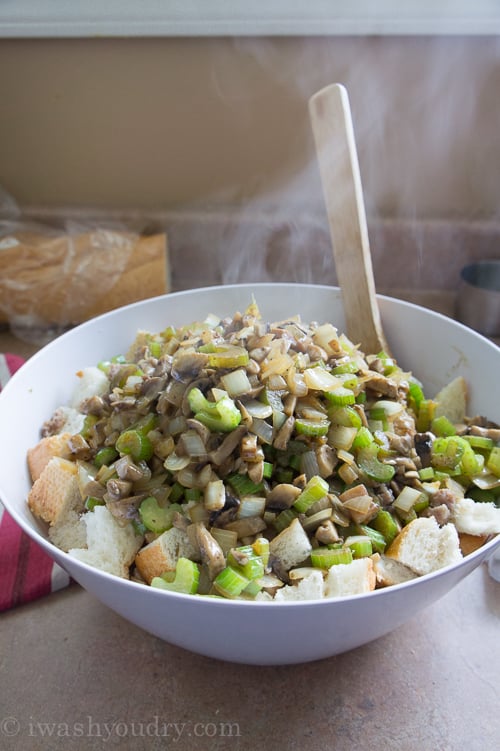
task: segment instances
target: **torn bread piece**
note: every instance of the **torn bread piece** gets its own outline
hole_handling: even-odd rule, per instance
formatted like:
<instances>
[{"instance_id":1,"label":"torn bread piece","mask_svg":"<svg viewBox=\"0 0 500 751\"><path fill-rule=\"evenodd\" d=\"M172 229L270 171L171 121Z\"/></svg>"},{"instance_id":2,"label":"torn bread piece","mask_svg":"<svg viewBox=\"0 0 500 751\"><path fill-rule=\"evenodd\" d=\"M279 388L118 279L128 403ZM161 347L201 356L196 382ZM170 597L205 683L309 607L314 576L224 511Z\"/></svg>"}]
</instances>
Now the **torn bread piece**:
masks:
<instances>
[{"instance_id":1,"label":"torn bread piece","mask_svg":"<svg viewBox=\"0 0 500 751\"><path fill-rule=\"evenodd\" d=\"M51 541L67 553L70 547L77 547L85 545L86 537L85 527L79 516L84 508L84 503L80 493L77 477L77 464L61 457L55 456L50 459L34 483L28 496L28 505L33 514L49 524L48 534Z\"/></svg>"},{"instance_id":2,"label":"torn bread piece","mask_svg":"<svg viewBox=\"0 0 500 751\"><path fill-rule=\"evenodd\" d=\"M175 571L179 557L184 557L196 561L200 561L200 553L191 543L187 533L183 530L172 527L140 550L135 557L135 564L140 575L149 585L153 578L162 574L167 571Z\"/></svg>"},{"instance_id":3,"label":"torn bread piece","mask_svg":"<svg viewBox=\"0 0 500 751\"><path fill-rule=\"evenodd\" d=\"M138 536L130 523L123 525L117 520L105 506L96 506L93 511L86 513L82 518L86 531L86 547L68 549L70 556L99 569L123 578L129 578L129 569L143 541L142 536Z\"/></svg>"},{"instance_id":4,"label":"torn bread piece","mask_svg":"<svg viewBox=\"0 0 500 751\"><path fill-rule=\"evenodd\" d=\"M456 425L464 422L466 414L466 408L468 396L468 390L467 383L463 377L458 376L437 393L433 400L436 402L435 413L435 417L444 416L451 422Z\"/></svg>"},{"instance_id":5,"label":"torn bread piece","mask_svg":"<svg viewBox=\"0 0 500 751\"><path fill-rule=\"evenodd\" d=\"M376 577L373 562L370 557L354 559L351 563L333 565L329 570L325 582L325 597L342 597L352 595L367 593L375 589L376 583Z\"/></svg>"},{"instance_id":6,"label":"torn bread piece","mask_svg":"<svg viewBox=\"0 0 500 751\"><path fill-rule=\"evenodd\" d=\"M310 572L306 576L299 580L297 584L287 585L277 590L274 596L274 601L289 601L312 600L324 599L325 587L324 580L322 571L318 569Z\"/></svg>"},{"instance_id":7,"label":"torn bread piece","mask_svg":"<svg viewBox=\"0 0 500 751\"><path fill-rule=\"evenodd\" d=\"M500 508L496 507L494 503L488 502L477 502L471 499L463 497L456 501L451 507L452 520L458 532L473 535L487 535L500 533Z\"/></svg>"},{"instance_id":8,"label":"torn bread piece","mask_svg":"<svg viewBox=\"0 0 500 751\"><path fill-rule=\"evenodd\" d=\"M418 517L405 526L397 536L386 551L386 556L398 561L419 575L424 575L451 564L456 563L463 558L460 547L458 533L454 525L450 523L440 527L434 517Z\"/></svg>"},{"instance_id":9,"label":"torn bread piece","mask_svg":"<svg viewBox=\"0 0 500 751\"><path fill-rule=\"evenodd\" d=\"M303 563L309 555L312 549L311 543L298 518L295 518L291 524L271 540L269 548L271 554L279 559L285 570L288 570Z\"/></svg>"},{"instance_id":10,"label":"torn bread piece","mask_svg":"<svg viewBox=\"0 0 500 751\"><path fill-rule=\"evenodd\" d=\"M413 579L417 578L417 574L402 563L383 554L376 553L371 556L376 577L377 585L381 587L391 586L409 581Z\"/></svg>"},{"instance_id":11,"label":"torn bread piece","mask_svg":"<svg viewBox=\"0 0 500 751\"><path fill-rule=\"evenodd\" d=\"M44 437L37 445L32 448L28 449L27 456L28 466L32 482L38 479L51 459L55 457L70 459L71 455L71 451L67 441L71 438L72 433L66 432Z\"/></svg>"}]
</instances>

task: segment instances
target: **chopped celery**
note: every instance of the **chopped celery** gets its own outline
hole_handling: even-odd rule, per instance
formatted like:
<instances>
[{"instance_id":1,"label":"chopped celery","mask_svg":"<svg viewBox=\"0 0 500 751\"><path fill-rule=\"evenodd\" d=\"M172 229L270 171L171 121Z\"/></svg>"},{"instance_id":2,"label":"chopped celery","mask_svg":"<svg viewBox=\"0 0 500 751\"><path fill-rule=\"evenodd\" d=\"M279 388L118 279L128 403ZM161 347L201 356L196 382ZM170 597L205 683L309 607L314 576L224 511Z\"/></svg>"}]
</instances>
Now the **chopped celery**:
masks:
<instances>
[{"instance_id":1,"label":"chopped celery","mask_svg":"<svg viewBox=\"0 0 500 751\"><path fill-rule=\"evenodd\" d=\"M456 434L456 429L454 425L443 415L434 418L431 423L431 430L436 436L441 437L451 436Z\"/></svg>"},{"instance_id":2,"label":"chopped celery","mask_svg":"<svg viewBox=\"0 0 500 751\"><path fill-rule=\"evenodd\" d=\"M121 433L117 440L115 445L117 450L120 454L130 455L135 461L148 460L153 456L153 448L151 442L148 437L138 430L130 429Z\"/></svg>"},{"instance_id":3,"label":"chopped celery","mask_svg":"<svg viewBox=\"0 0 500 751\"><path fill-rule=\"evenodd\" d=\"M312 566L316 568L328 569L334 565L351 563L353 559L353 551L348 547L336 548L320 547L313 550L310 555Z\"/></svg>"},{"instance_id":4,"label":"chopped celery","mask_svg":"<svg viewBox=\"0 0 500 751\"><path fill-rule=\"evenodd\" d=\"M493 440L485 436L468 435L464 435L463 438L471 445L473 449L489 451L494 448L495 445Z\"/></svg>"},{"instance_id":5,"label":"chopped celery","mask_svg":"<svg viewBox=\"0 0 500 751\"><path fill-rule=\"evenodd\" d=\"M212 431L217 432L229 432L238 426L242 419L242 415L232 399L227 395L222 396L217 402L212 402L208 401L199 388L192 388L188 395L189 405L196 419L201 422Z\"/></svg>"},{"instance_id":6,"label":"chopped celery","mask_svg":"<svg viewBox=\"0 0 500 751\"><path fill-rule=\"evenodd\" d=\"M372 555L372 543L370 538L365 535L352 535L345 538L344 546L348 548L352 551L353 558L360 558Z\"/></svg>"},{"instance_id":7,"label":"chopped celery","mask_svg":"<svg viewBox=\"0 0 500 751\"><path fill-rule=\"evenodd\" d=\"M267 566L268 564L270 552L269 553L270 548L268 538L260 537L253 542L252 547L255 553L261 557L264 566Z\"/></svg>"},{"instance_id":8,"label":"chopped celery","mask_svg":"<svg viewBox=\"0 0 500 751\"><path fill-rule=\"evenodd\" d=\"M371 523L374 529L382 535L388 546L391 543L400 531L400 525L391 513L385 509L380 509Z\"/></svg>"},{"instance_id":9,"label":"chopped celery","mask_svg":"<svg viewBox=\"0 0 500 751\"><path fill-rule=\"evenodd\" d=\"M104 465L108 465L112 463L118 456L118 451L112 446L106 446L98 450L94 458L94 465L98 468Z\"/></svg>"},{"instance_id":10,"label":"chopped celery","mask_svg":"<svg viewBox=\"0 0 500 751\"><path fill-rule=\"evenodd\" d=\"M227 555L227 564L240 573L250 581L261 576L264 574L264 564L260 555L255 552L253 546L243 546L230 550Z\"/></svg>"},{"instance_id":11,"label":"chopped celery","mask_svg":"<svg viewBox=\"0 0 500 751\"><path fill-rule=\"evenodd\" d=\"M328 415L331 421L335 425L340 425L346 427L350 427L361 428L363 424L362 419L358 412L351 405L345 405L347 406L333 407L328 410Z\"/></svg>"},{"instance_id":12,"label":"chopped celery","mask_svg":"<svg viewBox=\"0 0 500 751\"><path fill-rule=\"evenodd\" d=\"M310 436L322 436L327 435L330 424L329 420L316 420L301 418L296 418L295 423L295 431L299 434Z\"/></svg>"},{"instance_id":13,"label":"chopped celery","mask_svg":"<svg viewBox=\"0 0 500 751\"><path fill-rule=\"evenodd\" d=\"M95 415L87 414L84 419L82 429L80 430L80 434L85 439L89 438L92 429L97 422L99 418Z\"/></svg>"},{"instance_id":14,"label":"chopped celery","mask_svg":"<svg viewBox=\"0 0 500 751\"><path fill-rule=\"evenodd\" d=\"M292 523L297 516L293 509L283 509L273 521L273 525L277 532L281 532Z\"/></svg>"},{"instance_id":15,"label":"chopped celery","mask_svg":"<svg viewBox=\"0 0 500 751\"><path fill-rule=\"evenodd\" d=\"M360 449L369 447L374 441L374 437L370 430L366 426L361 426L358 430L352 444L352 449Z\"/></svg>"},{"instance_id":16,"label":"chopped celery","mask_svg":"<svg viewBox=\"0 0 500 751\"><path fill-rule=\"evenodd\" d=\"M419 432L424 432L430 429L431 423L434 416L435 408L435 402L429 399L422 399L419 404L416 423L416 427Z\"/></svg>"},{"instance_id":17,"label":"chopped celery","mask_svg":"<svg viewBox=\"0 0 500 751\"><path fill-rule=\"evenodd\" d=\"M325 393L325 396L328 401L335 406L347 406L351 405L355 403L356 399L354 392L350 389L343 386L341 386L331 391Z\"/></svg>"},{"instance_id":18,"label":"chopped celery","mask_svg":"<svg viewBox=\"0 0 500 751\"><path fill-rule=\"evenodd\" d=\"M486 468L492 473L498 477L500 477L500 447L493 447L486 462Z\"/></svg>"},{"instance_id":19,"label":"chopped celery","mask_svg":"<svg viewBox=\"0 0 500 751\"><path fill-rule=\"evenodd\" d=\"M231 566L227 566L218 574L213 583L216 591L225 597L232 598L239 596L251 581Z\"/></svg>"},{"instance_id":20,"label":"chopped celery","mask_svg":"<svg viewBox=\"0 0 500 751\"><path fill-rule=\"evenodd\" d=\"M89 511L93 511L93 510L96 506L105 505L105 501L103 499L94 497L92 496L87 496L86 500L85 501L85 508Z\"/></svg>"},{"instance_id":21,"label":"chopped celery","mask_svg":"<svg viewBox=\"0 0 500 751\"><path fill-rule=\"evenodd\" d=\"M383 534L374 528L367 525L360 524L358 527L360 533L366 535L370 538L374 552L383 553L386 547L387 543L385 538Z\"/></svg>"},{"instance_id":22,"label":"chopped celery","mask_svg":"<svg viewBox=\"0 0 500 751\"><path fill-rule=\"evenodd\" d=\"M327 494L329 489L326 481L318 475L311 478L307 483L304 489L293 504L293 507L300 513L306 512L309 507L316 501L321 499Z\"/></svg>"},{"instance_id":23,"label":"chopped celery","mask_svg":"<svg viewBox=\"0 0 500 751\"><path fill-rule=\"evenodd\" d=\"M198 565L194 562L184 557L180 557L176 563L175 578L171 581L166 581L170 578L167 574L166 578L160 577L154 577L151 582L151 586L162 589L175 592L189 594L197 594L200 572Z\"/></svg>"},{"instance_id":24,"label":"chopped celery","mask_svg":"<svg viewBox=\"0 0 500 751\"><path fill-rule=\"evenodd\" d=\"M233 473L228 475L226 479L228 483L240 498L251 495L257 495L263 491L263 483L255 483L246 475L238 473Z\"/></svg>"},{"instance_id":25,"label":"chopped celery","mask_svg":"<svg viewBox=\"0 0 500 751\"><path fill-rule=\"evenodd\" d=\"M152 495L143 500L139 508L139 513L141 521L148 530L160 534L168 529L172 526L172 519L175 512L181 512L181 507L176 504L171 504L167 507L161 507L158 503L157 499Z\"/></svg>"},{"instance_id":26,"label":"chopped celery","mask_svg":"<svg viewBox=\"0 0 500 751\"><path fill-rule=\"evenodd\" d=\"M374 443L358 450L356 457L356 461L359 468L362 472L372 480L378 483L385 483L390 481L393 477L395 473L395 469L392 465L384 463L378 459L378 446Z\"/></svg>"}]
</instances>

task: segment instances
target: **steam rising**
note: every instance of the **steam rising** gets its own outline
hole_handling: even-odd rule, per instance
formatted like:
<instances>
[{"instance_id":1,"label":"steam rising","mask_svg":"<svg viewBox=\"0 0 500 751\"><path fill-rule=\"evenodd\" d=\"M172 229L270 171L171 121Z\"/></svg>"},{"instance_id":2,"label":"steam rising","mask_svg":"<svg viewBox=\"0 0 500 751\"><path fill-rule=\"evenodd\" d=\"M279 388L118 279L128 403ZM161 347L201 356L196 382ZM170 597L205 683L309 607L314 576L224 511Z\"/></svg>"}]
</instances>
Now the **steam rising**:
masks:
<instances>
[{"instance_id":1,"label":"steam rising","mask_svg":"<svg viewBox=\"0 0 500 751\"><path fill-rule=\"evenodd\" d=\"M232 51L246 60L246 79L242 81L240 68L231 64L226 50L215 59L211 76L213 93L230 112L238 108L253 116L260 106L262 119L279 116L279 108L269 112L274 98L286 97L297 113L297 123L283 123L284 137L294 147L282 156L280 179L270 186L265 174L254 186L252 194L241 199L241 186L236 185L223 195L211 196L210 207L220 210L221 222L215 222L212 243L216 243L219 272L223 283L273 280L336 283L324 206L306 106L311 94L333 81L343 82L348 90L352 108L376 278L398 266L398 247L384 247L391 238L391 221L398 220L413 228L411 258L399 264L399 286L450 286L449 252L459 264L466 249L455 247L456 235L443 244L443 258L433 257L433 274L429 274L429 222L434 229L441 222L464 220L490 221L498 218L498 205L492 205L491 196L500 193L497 173L488 168L493 153L498 158L498 137L500 121L500 39L488 38L483 40L450 38L429 39L323 38L299 40L292 40L236 39ZM269 89L266 101L259 101L252 82L265 80ZM456 196L457 207L449 209L451 195ZM229 221L221 219L229 209ZM496 192L490 181L497 180Z\"/></svg>"}]
</instances>

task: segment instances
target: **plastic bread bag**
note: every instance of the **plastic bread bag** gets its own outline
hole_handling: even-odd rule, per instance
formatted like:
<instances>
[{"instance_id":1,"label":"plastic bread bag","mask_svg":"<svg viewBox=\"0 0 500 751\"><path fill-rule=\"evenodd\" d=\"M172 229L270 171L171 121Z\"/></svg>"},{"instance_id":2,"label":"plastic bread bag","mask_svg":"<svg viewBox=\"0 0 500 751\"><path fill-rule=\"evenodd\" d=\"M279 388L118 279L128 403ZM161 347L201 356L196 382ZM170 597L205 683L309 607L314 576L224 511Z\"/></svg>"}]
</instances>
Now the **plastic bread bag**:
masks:
<instances>
[{"instance_id":1,"label":"plastic bread bag","mask_svg":"<svg viewBox=\"0 0 500 751\"><path fill-rule=\"evenodd\" d=\"M105 312L132 302L162 294L168 291L167 243L165 234L144 235L120 222L86 219L68 220L61 226L25 220L10 197L0 194L0 326L9 326L13 334L23 340L42 345L72 326Z\"/></svg>"}]
</instances>

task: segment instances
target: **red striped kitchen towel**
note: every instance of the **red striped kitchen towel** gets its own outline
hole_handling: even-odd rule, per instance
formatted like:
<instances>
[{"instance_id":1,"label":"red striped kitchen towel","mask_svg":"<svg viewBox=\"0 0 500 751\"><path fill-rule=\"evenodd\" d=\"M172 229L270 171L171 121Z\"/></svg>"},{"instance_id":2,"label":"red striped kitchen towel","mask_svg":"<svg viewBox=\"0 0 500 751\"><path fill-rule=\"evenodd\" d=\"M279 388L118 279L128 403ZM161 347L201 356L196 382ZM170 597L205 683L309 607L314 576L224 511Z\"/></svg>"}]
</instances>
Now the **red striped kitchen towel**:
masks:
<instances>
[{"instance_id":1,"label":"red striped kitchen towel","mask_svg":"<svg viewBox=\"0 0 500 751\"><path fill-rule=\"evenodd\" d=\"M20 604L29 602L68 585L70 580L68 575L34 542L23 531L4 508L0 500L0 612ZM22 366L23 360L14 354L0 354L0 391L12 374Z\"/></svg>"}]
</instances>

